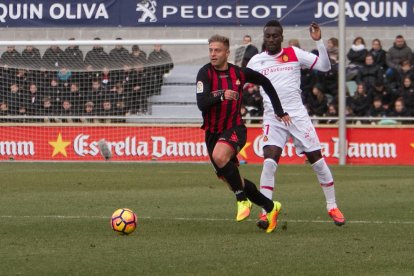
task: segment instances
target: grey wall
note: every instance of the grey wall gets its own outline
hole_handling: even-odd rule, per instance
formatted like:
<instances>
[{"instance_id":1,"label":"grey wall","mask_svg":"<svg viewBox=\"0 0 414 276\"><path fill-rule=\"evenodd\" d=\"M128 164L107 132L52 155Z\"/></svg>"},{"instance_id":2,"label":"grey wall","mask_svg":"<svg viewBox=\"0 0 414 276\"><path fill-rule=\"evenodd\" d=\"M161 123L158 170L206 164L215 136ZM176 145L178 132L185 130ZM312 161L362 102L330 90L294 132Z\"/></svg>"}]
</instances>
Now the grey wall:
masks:
<instances>
[{"instance_id":1,"label":"grey wall","mask_svg":"<svg viewBox=\"0 0 414 276\"><path fill-rule=\"evenodd\" d=\"M212 28L202 27L170 28L160 28L155 28L44 28L4 28L0 29L0 44L2 40L65 40L71 37L78 39L92 39L97 36L103 39L114 39L117 37L121 37L125 39L178 39L207 38L213 34L218 33L227 36L231 39L232 49L241 43L242 39L245 34L250 34L253 39L253 43L260 48L262 37L262 27L218 27ZM403 27L369 27L371 28L357 27L347 28L346 33L346 46L349 50L353 39L357 36L362 36L365 40L369 49L372 39L379 38L382 42L385 50L392 46L393 40L397 34L402 34L407 40L409 46L414 50L414 27ZM207 47L190 45L173 46L167 45L163 47L171 53L175 62L184 64L193 63L199 64L207 62ZM314 43L310 38L306 27L285 27L284 33L285 37L285 42L292 38L298 38L304 50L312 50L314 47ZM325 41L331 37L337 37L339 30L335 27L322 27L322 34ZM148 53L152 50L152 45L141 45L141 48ZM91 47L85 46L81 49L87 52ZM0 52L4 51L6 47L0 45ZM109 46L104 49L111 50ZM16 47L21 51L22 47Z\"/></svg>"}]
</instances>

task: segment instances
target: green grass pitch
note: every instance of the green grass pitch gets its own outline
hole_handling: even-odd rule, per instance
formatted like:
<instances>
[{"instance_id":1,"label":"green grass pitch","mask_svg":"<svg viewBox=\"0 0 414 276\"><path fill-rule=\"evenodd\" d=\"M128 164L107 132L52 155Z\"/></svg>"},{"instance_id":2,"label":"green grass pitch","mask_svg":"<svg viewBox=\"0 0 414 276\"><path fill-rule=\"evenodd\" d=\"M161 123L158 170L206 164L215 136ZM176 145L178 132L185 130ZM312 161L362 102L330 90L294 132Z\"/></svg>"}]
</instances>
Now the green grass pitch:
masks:
<instances>
[{"instance_id":1,"label":"green grass pitch","mask_svg":"<svg viewBox=\"0 0 414 276\"><path fill-rule=\"evenodd\" d=\"M331 166L334 175L338 202L348 221L344 227L335 226L326 213L323 194L309 165L281 165L278 170L277 198L283 205L277 230L271 234L266 234L254 225L260 208L255 207L249 220L239 223L235 222L236 205L234 197L225 184L216 178L209 164L80 163L9 163L0 164L0 275L299 275L414 275L414 168L407 166ZM138 229L129 236L120 236L111 230L109 219L114 210L123 207L131 208L138 214ZM262 166L244 164L240 169L244 176L258 183Z\"/></svg>"}]
</instances>

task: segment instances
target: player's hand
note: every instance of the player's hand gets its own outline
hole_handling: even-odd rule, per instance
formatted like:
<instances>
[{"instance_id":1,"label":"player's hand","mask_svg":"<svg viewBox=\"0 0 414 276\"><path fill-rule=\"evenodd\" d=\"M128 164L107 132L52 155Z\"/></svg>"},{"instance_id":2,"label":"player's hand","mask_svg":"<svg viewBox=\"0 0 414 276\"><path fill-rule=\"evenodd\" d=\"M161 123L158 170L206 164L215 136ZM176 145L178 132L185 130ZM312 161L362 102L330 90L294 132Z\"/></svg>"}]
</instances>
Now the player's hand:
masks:
<instances>
[{"instance_id":1,"label":"player's hand","mask_svg":"<svg viewBox=\"0 0 414 276\"><path fill-rule=\"evenodd\" d=\"M227 100L238 100L239 96L239 93L235 91L227 89L226 91L225 89L224 95L224 99Z\"/></svg>"},{"instance_id":2,"label":"player's hand","mask_svg":"<svg viewBox=\"0 0 414 276\"><path fill-rule=\"evenodd\" d=\"M281 122L282 122L287 126L291 125L292 123L291 119L288 113L285 112L283 116L280 117L276 115L276 119Z\"/></svg>"},{"instance_id":3,"label":"player's hand","mask_svg":"<svg viewBox=\"0 0 414 276\"><path fill-rule=\"evenodd\" d=\"M321 39L321 30L318 24L314 22L312 22L309 27L309 29L311 37L314 41L317 41Z\"/></svg>"}]
</instances>

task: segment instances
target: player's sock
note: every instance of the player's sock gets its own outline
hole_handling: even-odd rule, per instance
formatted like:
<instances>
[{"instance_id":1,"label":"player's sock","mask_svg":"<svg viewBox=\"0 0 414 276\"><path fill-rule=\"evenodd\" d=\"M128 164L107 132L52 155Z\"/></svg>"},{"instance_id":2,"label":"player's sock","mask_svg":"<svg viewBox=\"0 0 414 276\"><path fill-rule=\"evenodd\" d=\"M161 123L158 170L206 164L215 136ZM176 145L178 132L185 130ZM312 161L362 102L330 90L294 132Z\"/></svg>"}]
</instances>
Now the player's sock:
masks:
<instances>
[{"instance_id":1,"label":"player's sock","mask_svg":"<svg viewBox=\"0 0 414 276\"><path fill-rule=\"evenodd\" d=\"M261 193L260 192L257 188L255 184L248 180L248 179L244 178L244 185L245 183L244 190L246 195L248 199L257 205L262 207L266 212L271 212L273 208L273 201L269 199Z\"/></svg>"},{"instance_id":2,"label":"player's sock","mask_svg":"<svg viewBox=\"0 0 414 276\"><path fill-rule=\"evenodd\" d=\"M325 158L322 158L311 165L316 174L323 191L326 199L327 205L327 209L328 211L332 209L333 208L337 208L335 193L334 184L333 178L331 172L324 159Z\"/></svg>"},{"instance_id":3,"label":"player's sock","mask_svg":"<svg viewBox=\"0 0 414 276\"><path fill-rule=\"evenodd\" d=\"M247 200L247 198L243 188L242 180L238 169L236 165L231 161L229 161L224 167L219 169L218 172L219 176L220 176L224 177L229 184L236 197L237 201L242 201Z\"/></svg>"},{"instance_id":4,"label":"player's sock","mask_svg":"<svg viewBox=\"0 0 414 276\"><path fill-rule=\"evenodd\" d=\"M263 166L260 181L260 192L268 198L272 200L275 184L275 173L277 169L277 164L274 159L268 158L266 158L263 163Z\"/></svg>"}]
</instances>

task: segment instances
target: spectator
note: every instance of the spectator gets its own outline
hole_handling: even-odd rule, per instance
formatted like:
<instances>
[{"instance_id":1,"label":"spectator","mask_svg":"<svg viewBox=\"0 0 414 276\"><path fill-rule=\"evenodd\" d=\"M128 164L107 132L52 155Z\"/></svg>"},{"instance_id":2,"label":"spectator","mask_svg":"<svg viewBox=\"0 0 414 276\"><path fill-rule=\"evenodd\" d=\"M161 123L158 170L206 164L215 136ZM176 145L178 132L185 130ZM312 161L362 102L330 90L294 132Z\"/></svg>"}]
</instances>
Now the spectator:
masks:
<instances>
[{"instance_id":1,"label":"spectator","mask_svg":"<svg viewBox=\"0 0 414 276\"><path fill-rule=\"evenodd\" d=\"M163 85L163 76L168 73L173 69L174 65L171 57L169 53L161 48L161 44L156 44L153 51L149 54L148 58L148 62L150 67L150 71L152 76L152 88L153 94L158 95L160 94L162 83Z\"/></svg>"},{"instance_id":2,"label":"spectator","mask_svg":"<svg viewBox=\"0 0 414 276\"><path fill-rule=\"evenodd\" d=\"M338 53L339 55L338 47L339 43L337 38L331 37L327 42L327 49L328 55L330 59L332 65L338 63Z\"/></svg>"},{"instance_id":3,"label":"spectator","mask_svg":"<svg viewBox=\"0 0 414 276\"><path fill-rule=\"evenodd\" d=\"M394 101L396 94L392 92L392 91L383 81L379 80L378 80L374 86L368 92L370 99L374 99L376 97L380 97L382 100L383 105L385 109L388 109L389 105Z\"/></svg>"},{"instance_id":4,"label":"spectator","mask_svg":"<svg viewBox=\"0 0 414 276\"><path fill-rule=\"evenodd\" d=\"M260 94L260 89L257 85L248 83L244 88L243 91L243 96L242 103L246 109L246 112L250 114L252 116L262 116L263 114L263 99L261 95Z\"/></svg>"},{"instance_id":5,"label":"spectator","mask_svg":"<svg viewBox=\"0 0 414 276\"><path fill-rule=\"evenodd\" d=\"M71 79L72 75L72 71L68 69L69 68L62 66L57 72L57 77L58 81L62 83L65 87L68 87L68 85Z\"/></svg>"},{"instance_id":6,"label":"spectator","mask_svg":"<svg viewBox=\"0 0 414 276\"><path fill-rule=\"evenodd\" d=\"M252 39L250 35L245 35L243 38L243 45L236 49L235 56L235 64L242 67L245 67L252 57L258 53L258 49L252 43Z\"/></svg>"},{"instance_id":7,"label":"spectator","mask_svg":"<svg viewBox=\"0 0 414 276\"><path fill-rule=\"evenodd\" d=\"M347 79L349 80L353 80L357 74L359 70L363 65L365 61L365 57L368 52L366 48L364 39L361 37L356 37L354 40L350 50L348 51L347 55L348 61L349 59L349 64L347 67Z\"/></svg>"},{"instance_id":8,"label":"spectator","mask_svg":"<svg viewBox=\"0 0 414 276\"><path fill-rule=\"evenodd\" d=\"M38 114L36 115L42 116L44 117L43 121L47 123L51 122L55 122L54 118L52 118L50 117L56 116L56 111L52 103L52 102L51 98L47 97L46 96L43 100L43 103L41 107L38 111Z\"/></svg>"},{"instance_id":9,"label":"spectator","mask_svg":"<svg viewBox=\"0 0 414 276\"><path fill-rule=\"evenodd\" d=\"M26 98L24 102L25 102L25 105L27 114L32 115L36 115L37 111L41 106L43 102L44 97L40 91L39 93L36 83L31 83L29 86L28 93L25 94Z\"/></svg>"},{"instance_id":10,"label":"spectator","mask_svg":"<svg viewBox=\"0 0 414 276\"><path fill-rule=\"evenodd\" d=\"M64 52L64 56L63 60L64 64L63 65L67 67L70 70L79 70L84 68L84 62L83 60L84 56L82 50L80 50L78 45L71 45L66 48ZM70 38L69 41L75 40L74 38Z\"/></svg>"},{"instance_id":11,"label":"spectator","mask_svg":"<svg viewBox=\"0 0 414 276\"><path fill-rule=\"evenodd\" d=\"M147 61L147 54L143 51L140 49L138 45L133 45L132 47L132 51L130 57L132 64L135 67L136 64L145 64Z\"/></svg>"},{"instance_id":12,"label":"spectator","mask_svg":"<svg viewBox=\"0 0 414 276\"><path fill-rule=\"evenodd\" d=\"M401 66L398 70L398 74L399 78L398 82L398 87L400 87L404 78L407 77L409 77L413 82L414 80L414 68L411 63L411 60L404 60L401 62Z\"/></svg>"},{"instance_id":13,"label":"spectator","mask_svg":"<svg viewBox=\"0 0 414 276\"><path fill-rule=\"evenodd\" d=\"M0 101L0 117L6 117L6 116L10 115L8 108L8 105L6 101ZM1 118L0 118L0 122L2 123L11 121L9 119Z\"/></svg>"},{"instance_id":14,"label":"spectator","mask_svg":"<svg viewBox=\"0 0 414 276\"><path fill-rule=\"evenodd\" d=\"M374 63L374 59L372 55L371 54L367 54L365 58L365 63L361 69L358 72L356 79L357 84L365 84L368 90L372 87L374 86L377 81L382 81L383 79L383 71L380 66Z\"/></svg>"},{"instance_id":15,"label":"spectator","mask_svg":"<svg viewBox=\"0 0 414 276\"><path fill-rule=\"evenodd\" d=\"M95 117L96 117L97 114L95 110L95 106L93 102L91 101L87 101L84 106L84 108L82 114L82 118L79 120L83 123L97 123L100 121L96 118L92 118Z\"/></svg>"},{"instance_id":16,"label":"spectator","mask_svg":"<svg viewBox=\"0 0 414 276\"><path fill-rule=\"evenodd\" d=\"M119 116L126 116L130 115L130 111L125 100L116 100L115 102L115 106L114 115ZM125 122L124 120L123 122Z\"/></svg>"},{"instance_id":17,"label":"spectator","mask_svg":"<svg viewBox=\"0 0 414 276\"><path fill-rule=\"evenodd\" d=\"M104 51L103 47L99 45L95 45L92 50L88 51L85 57L85 66L92 65L93 69L96 70L101 70L105 66L109 66L109 55ZM100 38L96 37L98 38L94 38L94 40L100 40Z\"/></svg>"},{"instance_id":18,"label":"spectator","mask_svg":"<svg viewBox=\"0 0 414 276\"><path fill-rule=\"evenodd\" d=\"M86 96L87 101L91 101L98 106L102 106L102 101L106 95L107 90L104 90L99 79L93 79L91 83L90 87L85 96Z\"/></svg>"},{"instance_id":19,"label":"spectator","mask_svg":"<svg viewBox=\"0 0 414 276\"><path fill-rule=\"evenodd\" d=\"M22 52L21 56L21 60L22 64L25 68L30 68L30 70L37 70L41 64L41 55L39 50L31 45L28 45Z\"/></svg>"},{"instance_id":20,"label":"spectator","mask_svg":"<svg viewBox=\"0 0 414 276\"><path fill-rule=\"evenodd\" d=\"M156 74L158 74L162 76L170 72L170 70L174 68L174 64L172 60L171 55L166 51L162 49L160 44L155 44L154 46L154 50L149 54L148 59L149 64L151 67L155 67L154 69Z\"/></svg>"},{"instance_id":21,"label":"spectator","mask_svg":"<svg viewBox=\"0 0 414 276\"><path fill-rule=\"evenodd\" d=\"M328 109L327 112L323 115L326 117L338 117L338 112L337 105L333 104L335 103L331 103L328 105ZM328 124L337 124L338 122L338 120L336 119L330 119L325 121L327 125Z\"/></svg>"},{"instance_id":22,"label":"spectator","mask_svg":"<svg viewBox=\"0 0 414 276\"><path fill-rule=\"evenodd\" d=\"M410 112L406 109L405 104L403 98L399 97L395 102L392 110L389 112L388 117L409 117L411 116ZM409 124L412 122L408 121L402 121L402 124Z\"/></svg>"},{"instance_id":23,"label":"spectator","mask_svg":"<svg viewBox=\"0 0 414 276\"><path fill-rule=\"evenodd\" d=\"M4 97L4 101L8 104L8 110L10 115L17 115L18 113L19 108L24 98L19 85L19 84L15 82L10 84L9 89L6 93Z\"/></svg>"},{"instance_id":24,"label":"spectator","mask_svg":"<svg viewBox=\"0 0 414 276\"><path fill-rule=\"evenodd\" d=\"M107 117L116 115L112 107L112 103L110 99L104 99L102 102L101 107L99 111L99 115L102 116L107 116ZM107 118L109 119L104 118L106 119L101 119L101 122L105 123L109 123L112 122L113 119Z\"/></svg>"},{"instance_id":25,"label":"spectator","mask_svg":"<svg viewBox=\"0 0 414 276\"><path fill-rule=\"evenodd\" d=\"M83 105L84 101L85 103L85 99L84 97L80 91L79 84L77 83L72 83L71 82L69 91L67 92L63 95L63 99L68 99L71 103L73 112L77 114L78 114L82 111Z\"/></svg>"},{"instance_id":26,"label":"spectator","mask_svg":"<svg viewBox=\"0 0 414 276\"><path fill-rule=\"evenodd\" d=\"M17 83L20 87L26 86L28 81L28 77L27 72L26 70L22 68L18 68L15 72L15 74L13 78L13 81Z\"/></svg>"},{"instance_id":27,"label":"spectator","mask_svg":"<svg viewBox=\"0 0 414 276\"><path fill-rule=\"evenodd\" d=\"M130 98L130 93L129 91L125 91L124 86L123 87L122 83L118 83L114 86L114 90L111 99L112 102L122 101L127 102Z\"/></svg>"},{"instance_id":28,"label":"spectator","mask_svg":"<svg viewBox=\"0 0 414 276\"><path fill-rule=\"evenodd\" d=\"M386 71L388 67L386 63L386 51L382 49L382 44L380 40L376 38L372 42L372 47L369 52L373 57L374 59L374 63L378 65L385 71Z\"/></svg>"},{"instance_id":29,"label":"spectator","mask_svg":"<svg viewBox=\"0 0 414 276\"><path fill-rule=\"evenodd\" d=\"M56 107L61 105L62 96L68 91L64 89L63 90L57 78L58 77L53 77L45 88L44 93L51 101L53 106Z\"/></svg>"},{"instance_id":30,"label":"spectator","mask_svg":"<svg viewBox=\"0 0 414 276\"><path fill-rule=\"evenodd\" d=\"M130 91L134 85L134 73L129 63L125 63L123 66L122 71L119 72L116 78L115 83L122 83L122 84L126 90Z\"/></svg>"},{"instance_id":31,"label":"spectator","mask_svg":"<svg viewBox=\"0 0 414 276\"><path fill-rule=\"evenodd\" d=\"M53 70L60 67L62 65L61 63L64 57L64 52L57 45L53 45L46 49L46 50L43 56L42 61L43 65L46 69Z\"/></svg>"},{"instance_id":32,"label":"spectator","mask_svg":"<svg viewBox=\"0 0 414 276\"><path fill-rule=\"evenodd\" d=\"M130 61L130 54L128 50L121 45L116 45L115 48L112 49L109 54L109 59L111 66L117 68L122 66L123 64L131 62ZM116 40L122 40L122 38L116 38Z\"/></svg>"},{"instance_id":33,"label":"spectator","mask_svg":"<svg viewBox=\"0 0 414 276\"><path fill-rule=\"evenodd\" d=\"M383 106L381 97L378 96L374 98L372 103L368 111L367 112L367 116L370 117L383 117L386 115L387 111ZM373 123L376 121L372 121Z\"/></svg>"},{"instance_id":34,"label":"spectator","mask_svg":"<svg viewBox=\"0 0 414 276\"><path fill-rule=\"evenodd\" d=\"M9 67L15 68L19 67L21 60L21 55L15 48L15 46L7 46L7 50L1 55L1 63L8 66Z\"/></svg>"},{"instance_id":35,"label":"spectator","mask_svg":"<svg viewBox=\"0 0 414 276\"><path fill-rule=\"evenodd\" d=\"M58 122L70 123L74 122L73 118L69 118L76 115L75 114L75 113L73 109L72 110L72 105L69 99L64 99L62 102L62 106L61 104L59 115L62 116L67 117L65 118L60 118L55 120Z\"/></svg>"},{"instance_id":36,"label":"spectator","mask_svg":"<svg viewBox=\"0 0 414 276\"><path fill-rule=\"evenodd\" d=\"M355 116L366 116L367 110L369 109L370 105L371 102L369 97L366 92L366 88L365 88L364 84L358 84L357 87L355 94L353 98L352 107L353 113L354 111Z\"/></svg>"},{"instance_id":37,"label":"spectator","mask_svg":"<svg viewBox=\"0 0 414 276\"><path fill-rule=\"evenodd\" d=\"M149 80L150 77L147 70L142 63L137 63L132 73L132 90L128 89L128 91L131 91L130 96L131 96L129 102L129 107L132 113L139 113L146 114L148 109L147 107L148 97L150 96L150 92L148 88Z\"/></svg>"},{"instance_id":38,"label":"spectator","mask_svg":"<svg viewBox=\"0 0 414 276\"><path fill-rule=\"evenodd\" d=\"M328 109L328 105L327 98L323 91L322 85L317 84L313 87L311 95L308 98L307 108L310 116L322 116L326 113Z\"/></svg>"},{"instance_id":39,"label":"spectator","mask_svg":"<svg viewBox=\"0 0 414 276\"><path fill-rule=\"evenodd\" d=\"M402 98L408 111L414 116L414 87L412 79L410 77L406 76L403 80L403 84L399 91L399 97L403 97Z\"/></svg>"},{"instance_id":40,"label":"spectator","mask_svg":"<svg viewBox=\"0 0 414 276\"><path fill-rule=\"evenodd\" d=\"M386 75L387 79L393 79L400 68L402 60L411 60L412 56L412 51L410 47L408 47L404 38L402 35L397 35L394 41L394 42L393 46L389 49L386 55L386 61L388 68L386 72Z\"/></svg>"}]
</instances>

